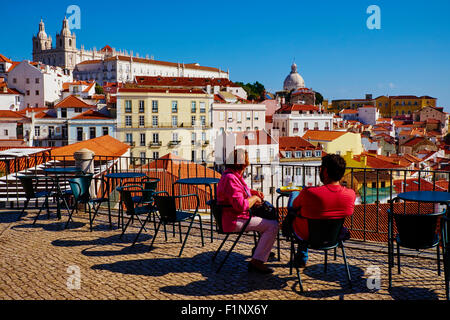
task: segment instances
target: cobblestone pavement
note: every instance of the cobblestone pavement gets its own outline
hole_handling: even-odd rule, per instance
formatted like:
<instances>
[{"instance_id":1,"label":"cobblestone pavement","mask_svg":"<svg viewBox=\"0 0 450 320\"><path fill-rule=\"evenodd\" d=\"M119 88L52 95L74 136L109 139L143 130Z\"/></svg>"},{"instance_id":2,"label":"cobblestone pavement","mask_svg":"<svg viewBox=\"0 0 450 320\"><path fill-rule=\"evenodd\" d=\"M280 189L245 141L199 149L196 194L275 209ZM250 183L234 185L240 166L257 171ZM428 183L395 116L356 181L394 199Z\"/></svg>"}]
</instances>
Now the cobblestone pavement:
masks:
<instances>
[{"instance_id":1,"label":"cobblestone pavement","mask_svg":"<svg viewBox=\"0 0 450 320\"><path fill-rule=\"evenodd\" d=\"M336 261L330 253L327 275L323 271L324 256L322 252L311 251L309 265L301 271L305 293L300 293L295 271L290 275L288 266L289 244L281 241L281 261L268 262L275 270L274 275L263 275L248 273L246 267L253 245L253 237L245 236L230 256L219 274L215 272L226 251L220 253L215 263L211 259L222 238L216 234L211 244L207 222L205 224L205 247L201 245L198 223L194 228L181 258L177 257L181 246L178 233L174 238L170 227L166 243L163 231L158 234L154 247L150 250L150 242L154 233L153 224L149 224L147 233L143 233L138 244L129 248L138 230L138 221L131 227L121 240L118 228L110 230L106 216L100 216L95 222L94 232L90 232L87 217L81 213L74 216L74 221L67 230L63 230L67 215L59 222L53 214L49 220L45 214L32 226L36 211L30 211L17 223L18 212L2 210L0 214L0 300L78 299L85 300L135 299L164 300L289 300L400 300L415 299L428 300L445 299L443 273L438 277L436 259L424 257L402 256L402 274L393 273L393 290L388 291L386 248L375 245L368 249L358 243L350 241L346 242L346 251L353 282L353 289L348 287L341 253L339 249ZM381 289L368 289L368 267L378 267L381 273ZM72 281L77 271L80 275L80 282ZM228 241L224 248L229 249L232 242ZM429 251L430 257L435 257L435 251Z\"/></svg>"}]
</instances>

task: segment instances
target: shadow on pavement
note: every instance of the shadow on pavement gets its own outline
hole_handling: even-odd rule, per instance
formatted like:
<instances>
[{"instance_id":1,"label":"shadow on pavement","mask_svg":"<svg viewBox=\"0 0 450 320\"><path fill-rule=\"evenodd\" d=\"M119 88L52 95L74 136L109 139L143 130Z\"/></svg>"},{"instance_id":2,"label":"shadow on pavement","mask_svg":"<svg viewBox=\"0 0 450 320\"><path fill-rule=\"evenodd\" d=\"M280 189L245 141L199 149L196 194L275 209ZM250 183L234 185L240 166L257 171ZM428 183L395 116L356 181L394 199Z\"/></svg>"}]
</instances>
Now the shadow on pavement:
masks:
<instances>
[{"instance_id":1,"label":"shadow on pavement","mask_svg":"<svg viewBox=\"0 0 450 320\"><path fill-rule=\"evenodd\" d=\"M145 259L125 261L121 261L109 264L101 264L93 266L92 269L97 270L105 270L116 273L148 276L151 277L158 277L173 273L187 273L200 274L207 279L196 281L192 281L185 285L172 285L159 288L162 292L192 296L202 296L246 293L257 290L279 290L286 287L286 282L293 278L280 278L276 275L263 275L252 273L248 273L246 259L249 257L233 252L229 257L226 263L219 274L215 272L218 266L218 262L212 262L211 259L214 252L205 252L190 258L177 258ZM188 276L185 280L189 280Z\"/></svg>"},{"instance_id":2,"label":"shadow on pavement","mask_svg":"<svg viewBox=\"0 0 450 320\"><path fill-rule=\"evenodd\" d=\"M439 298L435 292L426 288L410 287L401 286L397 287L393 286L390 292L391 297L395 300L438 300Z\"/></svg>"}]
</instances>

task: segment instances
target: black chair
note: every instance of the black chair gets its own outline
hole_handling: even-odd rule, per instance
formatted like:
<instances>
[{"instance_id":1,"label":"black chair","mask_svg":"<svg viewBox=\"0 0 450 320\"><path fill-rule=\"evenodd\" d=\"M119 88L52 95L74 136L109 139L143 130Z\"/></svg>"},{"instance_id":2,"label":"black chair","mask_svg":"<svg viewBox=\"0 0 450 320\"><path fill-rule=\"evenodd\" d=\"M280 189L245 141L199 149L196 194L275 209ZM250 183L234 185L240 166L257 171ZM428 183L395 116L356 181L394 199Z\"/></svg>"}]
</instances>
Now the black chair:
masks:
<instances>
[{"instance_id":1,"label":"black chair","mask_svg":"<svg viewBox=\"0 0 450 320\"><path fill-rule=\"evenodd\" d=\"M70 212L68 220L65 226L67 228L72 218L74 211L77 210L79 204L84 204L88 206L89 217L89 221L92 221L91 209L92 205L90 191L91 183L93 178L93 174L88 174L84 175L76 176L68 181L71 189L74 200L74 206L71 212ZM92 223L91 228L92 230Z\"/></svg>"},{"instance_id":2,"label":"black chair","mask_svg":"<svg viewBox=\"0 0 450 320\"><path fill-rule=\"evenodd\" d=\"M418 250L428 249L436 247L437 253L437 263L438 275L441 275L440 264L440 248L442 229L443 225L442 218L445 213L446 212L427 214L392 213L391 209L388 209L388 227L389 245L388 256L389 278L389 291L392 287L392 269L394 266L394 240L397 245L397 254L398 274L401 274L400 261L400 247ZM397 234L394 236L393 232L394 222L397 229Z\"/></svg>"},{"instance_id":3,"label":"black chair","mask_svg":"<svg viewBox=\"0 0 450 320\"><path fill-rule=\"evenodd\" d=\"M108 217L111 230L112 228L112 223L111 210L109 198L110 191L109 186L108 180L103 177L96 177L92 179L95 185L96 196L92 198L90 202L92 205L94 212L92 218L90 221L90 231L92 232L93 227L93 223L97 215L102 204L106 202L108 210Z\"/></svg>"},{"instance_id":4,"label":"black chair","mask_svg":"<svg viewBox=\"0 0 450 320\"><path fill-rule=\"evenodd\" d=\"M219 273L222 267L227 259L242 236L246 231L246 229L251 219L251 215L244 225L240 232L224 232L222 224L222 210L225 206L217 204L217 200L213 199L213 200L208 201L216 223L216 229L217 233L221 235L225 235L224 239L217 250L212 258L214 262L218 254L221 250L223 246L228 239L231 234L236 234L237 236L231 247L223 260L216 271L216 273ZM256 238L255 243L256 245Z\"/></svg>"},{"instance_id":5,"label":"black chair","mask_svg":"<svg viewBox=\"0 0 450 320\"><path fill-rule=\"evenodd\" d=\"M195 218L198 217L200 226L202 246L204 246L204 242L202 222L201 216L198 212L200 200L198 194L188 194L186 195L170 196L165 190L157 195L154 195L155 204L159 215L159 223L155 231L155 234L150 246L151 249L155 240L161 225L165 226L170 224L175 225L177 222L179 226L180 240L183 243L179 253L179 258L181 256L189 235ZM188 199L193 197L196 199L196 204L194 213L182 210L177 207L177 201L181 203L183 199ZM181 222L190 220L190 222L184 241L182 241ZM163 196L159 195L161 194L166 194Z\"/></svg>"},{"instance_id":6,"label":"black chair","mask_svg":"<svg viewBox=\"0 0 450 320\"><path fill-rule=\"evenodd\" d=\"M290 238L291 242L290 261L290 271L292 274L292 266L294 265L295 243L307 247L308 249L324 251L324 272L327 273L328 257L328 251L332 249L336 250L337 247L341 248L346 271L347 278L350 288L352 288L351 276L348 265L343 240L339 238L345 221L345 217L340 219L307 219L309 239L305 240L301 239L293 231ZM288 212L293 215L293 209L290 207L298 193L295 193L291 195L288 206ZM296 270L301 292L304 292L300 274L299 267L295 265ZM335 252L335 260L336 258L336 251Z\"/></svg>"},{"instance_id":7,"label":"black chair","mask_svg":"<svg viewBox=\"0 0 450 320\"><path fill-rule=\"evenodd\" d=\"M445 285L446 299L450 301L450 256L449 252L450 246L450 242L448 230L448 223L450 220L450 218L446 216L443 216L444 223L443 230L442 238L443 242L443 255L444 265Z\"/></svg>"},{"instance_id":8,"label":"black chair","mask_svg":"<svg viewBox=\"0 0 450 320\"><path fill-rule=\"evenodd\" d=\"M142 197L145 192L141 185L127 185L116 188L120 194L121 203L125 204L125 212L129 217L128 221L123 228L120 238L122 238L126 231L129 226L134 222L134 218L136 217L140 224L142 229L146 231L144 222L141 220L140 215L147 215L147 216L153 212L153 208L150 203L145 203L135 202L134 197ZM133 244L134 245L137 239L136 239Z\"/></svg>"},{"instance_id":9,"label":"black chair","mask_svg":"<svg viewBox=\"0 0 450 320\"><path fill-rule=\"evenodd\" d=\"M47 211L48 217L50 217L49 203L48 198L53 196L53 188L50 190L41 191L37 191L37 185L40 179L42 182L47 177L39 177L39 179L35 179L34 177L30 176L18 176L24 190L26 199L22 210L17 220L17 221L21 221L20 220L28 206L31 199L45 198L44 203L44 207L40 207L40 209L37 215L34 220L33 224L34 226L43 208L45 207ZM53 186L53 179L50 178L46 179L51 182Z\"/></svg>"}]
</instances>

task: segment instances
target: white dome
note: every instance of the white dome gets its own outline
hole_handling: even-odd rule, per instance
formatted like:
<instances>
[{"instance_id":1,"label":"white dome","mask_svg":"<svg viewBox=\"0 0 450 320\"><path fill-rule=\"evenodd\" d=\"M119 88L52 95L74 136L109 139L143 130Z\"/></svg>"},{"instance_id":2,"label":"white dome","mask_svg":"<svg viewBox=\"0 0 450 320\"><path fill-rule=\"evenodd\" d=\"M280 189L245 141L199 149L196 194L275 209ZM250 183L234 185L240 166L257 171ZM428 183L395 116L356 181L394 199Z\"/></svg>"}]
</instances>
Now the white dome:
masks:
<instances>
[{"instance_id":1,"label":"white dome","mask_svg":"<svg viewBox=\"0 0 450 320\"><path fill-rule=\"evenodd\" d=\"M291 67L291 72L287 77L284 82L284 87L283 85L284 90L288 91L295 90L299 88L304 88L305 86L304 80L301 75L297 72L297 65L294 63Z\"/></svg>"}]
</instances>

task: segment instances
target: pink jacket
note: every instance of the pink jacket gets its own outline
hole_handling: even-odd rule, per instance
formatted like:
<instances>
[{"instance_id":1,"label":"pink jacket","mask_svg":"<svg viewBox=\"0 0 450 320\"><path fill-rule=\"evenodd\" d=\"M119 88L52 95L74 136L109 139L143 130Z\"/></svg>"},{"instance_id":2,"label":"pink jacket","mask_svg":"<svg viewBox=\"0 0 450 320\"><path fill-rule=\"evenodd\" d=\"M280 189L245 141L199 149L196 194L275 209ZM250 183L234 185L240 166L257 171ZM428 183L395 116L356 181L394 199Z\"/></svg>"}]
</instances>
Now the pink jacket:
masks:
<instances>
[{"instance_id":1,"label":"pink jacket","mask_svg":"<svg viewBox=\"0 0 450 320\"><path fill-rule=\"evenodd\" d=\"M223 228L225 232L233 232L236 227L236 221L239 219L249 219L249 204L247 199L256 193L256 191L250 189L247 185L242 176L236 171L229 169L227 169L222 175L217 188L217 196L218 204L228 206L226 205L231 205L231 207L223 207L222 222Z\"/></svg>"}]
</instances>

